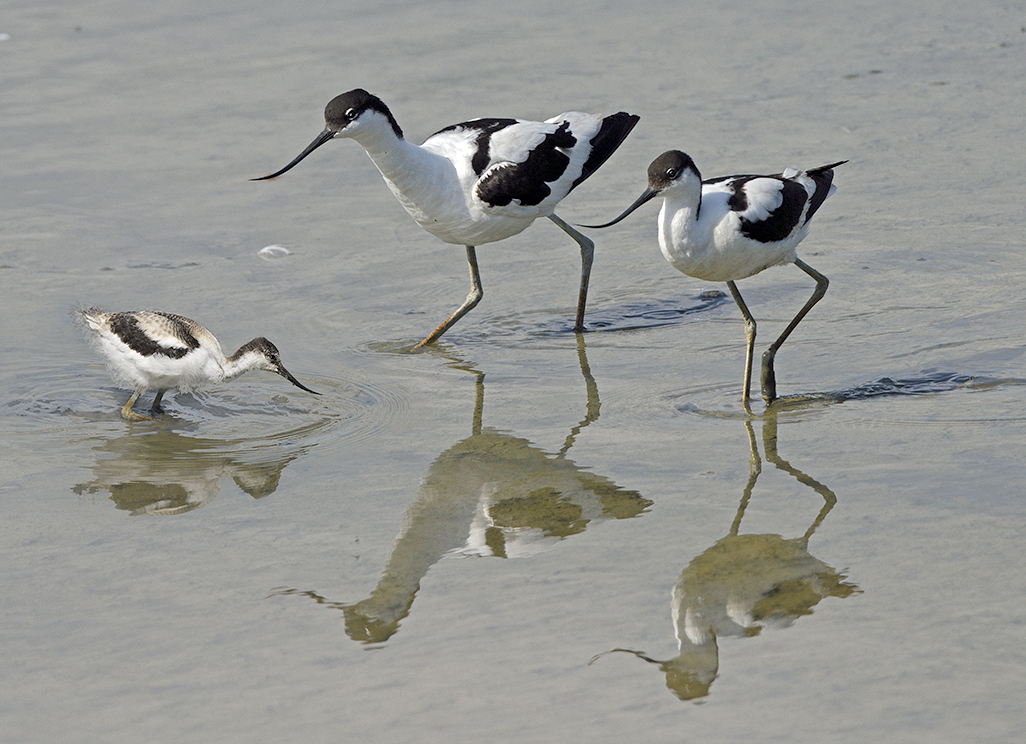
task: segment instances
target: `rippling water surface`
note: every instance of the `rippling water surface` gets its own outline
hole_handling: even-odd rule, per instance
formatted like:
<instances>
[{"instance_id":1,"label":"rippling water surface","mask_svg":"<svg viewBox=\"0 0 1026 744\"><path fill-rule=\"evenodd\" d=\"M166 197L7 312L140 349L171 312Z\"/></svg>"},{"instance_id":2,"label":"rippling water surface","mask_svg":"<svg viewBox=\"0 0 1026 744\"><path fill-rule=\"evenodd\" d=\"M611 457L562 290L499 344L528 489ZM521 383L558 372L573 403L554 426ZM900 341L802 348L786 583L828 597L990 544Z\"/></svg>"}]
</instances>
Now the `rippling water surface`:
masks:
<instances>
[{"instance_id":1,"label":"rippling water surface","mask_svg":"<svg viewBox=\"0 0 1026 744\"><path fill-rule=\"evenodd\" d=\"M1026 337L1022 152L1026 7L999 3L635 3L630 13L604 3L185 3L65 3L49 8L16 0L0 19L0 158L0 450L2 454L0 739L21 742L647 741L1003 742L1026 729L1019 693L1026 678L1024 528ZM667 148L687 150L707 177L848 160L800 252L832 285L777 356L778 404L741 406L744 326L726 288L683 277L662 259L655 241L655 205L594 236L597 246L585 335L571 332L579 269L578 248L548 221L478 252L486 296L434 349L409 352L467 293L465 252L435 240L409 219L355 143L331 143L275 182L248 182L285 164L323 127L322 108L333 95L358 86L382 96L412 141L472 116L549 117L568 109L635 112L643 118L622 148L559 209L568 222L591 224L616 215L642 192L648 162ZM228 349L261 334L275 341L289 370L323 396L311 396L262 371L194 395L167 395L161 421L125 423L118 413L130 393L115 386L69 316L80 305L180 312L210 327ZM813 291L805 273L783 266L739 283L766 346Z\"/></svg>"}]
</instances>

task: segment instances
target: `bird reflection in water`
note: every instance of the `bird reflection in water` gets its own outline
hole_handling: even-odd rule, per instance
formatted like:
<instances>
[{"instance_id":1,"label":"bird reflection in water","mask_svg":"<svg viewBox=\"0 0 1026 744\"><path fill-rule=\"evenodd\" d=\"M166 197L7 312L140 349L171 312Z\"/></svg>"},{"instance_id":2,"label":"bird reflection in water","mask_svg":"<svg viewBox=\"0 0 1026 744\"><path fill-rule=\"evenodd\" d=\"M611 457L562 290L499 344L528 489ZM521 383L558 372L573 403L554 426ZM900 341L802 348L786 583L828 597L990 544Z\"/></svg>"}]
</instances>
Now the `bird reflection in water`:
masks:
<instances>
[{"instance_id":1,"label":"bird reflection in water","mask_svg":"<svg viewBox=\"0 0 1026 744\"><path fill-rule=\"evenodd\" d=\"M578 353L587 392L586 417L572 428L558 454L544 452L524 438L483 426L484 373L457 364L475 375L475 397L472 434L438 455L423 478L417 496L403 516L403 524L379 583L368 598L354 604L329 601L315 592L292 589L279 590L274 593L305 595L326 606L343 611L347 635L357 642L380 643L391 637L410 610L421 581L433 564L449 553L508 558L532 554L604 520L636 517L653 503L634 491L623 489L607 478L587 471L566 457L580 431L598 418L600 405L597 387L588 366L583 338L578 334Z\"/></svg>"},{"instance_id":2,"label":"bird reflection in water","mask_svg":"<svg viewBox=\"0 0 1026 744\"><path fill-rule=\"evenodd\" d=\"M663 662L636 651L616 648L612 651L631 653L659 667L665 674L667 687L682 701L705 697L718 673L718 637L732 636L749 637L758 635L764 627L786 627L802 616L811 614L814 606L827 597L844 598L861 591L844 576L808 552L808 540L837 502L832 490L787 463L777 451L777 412L768 408L763 419L763 441L767 460L824 498L824 505L802 537L788 539L776 534L739 534L740 525L762 467L752 421L746 421L751 450L751 473L729 534L697 557L683 570L672 592L671 612L680 654ZM592 658L592 664L604 654Z\"/></svg>"},{"instance_id":3,"label":"bird reflection in water","mask_svg":"<svg viewBox=\"0 0 1026 744\"><path fill-rule=\"evenodd\" d=\"M220 481L230 476L240 489L254 498L262 498L276 492L283 469L301 454L303 450L261 447L249 449L242 443L188 436L170 430L160 430L140 436L116 437L95 448L98 452L112 455L100 458L93 467L94 480L74 486L73 492L80 495L108 492L116 507L133 515L171 515L185 513L210 503L220 492Z\"/></svg>"}]
</instances>

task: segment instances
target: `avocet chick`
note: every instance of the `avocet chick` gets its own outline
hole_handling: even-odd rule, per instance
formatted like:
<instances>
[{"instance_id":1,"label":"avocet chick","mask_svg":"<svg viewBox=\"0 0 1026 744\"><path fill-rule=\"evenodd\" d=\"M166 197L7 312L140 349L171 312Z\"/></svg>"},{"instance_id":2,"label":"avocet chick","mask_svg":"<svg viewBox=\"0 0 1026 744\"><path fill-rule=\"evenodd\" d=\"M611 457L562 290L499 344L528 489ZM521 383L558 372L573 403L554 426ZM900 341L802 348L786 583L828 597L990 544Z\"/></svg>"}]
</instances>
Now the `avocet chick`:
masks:
<instances>
[{"instance_id":1,"label":"avocet chick","mask_svg":"<svg viewBox=\"0 0 1026 744\"><path fill-rule=\"evenodd\" d=\"M283 366L278 349L266 338L258 337L245 344L231 356L226 356L215 336L194 320L168 312L155 311L104 312L94 308L77 311L104 359L116 383L134 388L134 392L121 411L123 418L134 421L155 419L134 411L133 407L141 394L150 390L157 390L150 411L162 414L160 403L165 392L172 389L185 392L232 380L253 369L273 370L304 391L319 394L303 385Z\"/></svg>"}]
</instances>

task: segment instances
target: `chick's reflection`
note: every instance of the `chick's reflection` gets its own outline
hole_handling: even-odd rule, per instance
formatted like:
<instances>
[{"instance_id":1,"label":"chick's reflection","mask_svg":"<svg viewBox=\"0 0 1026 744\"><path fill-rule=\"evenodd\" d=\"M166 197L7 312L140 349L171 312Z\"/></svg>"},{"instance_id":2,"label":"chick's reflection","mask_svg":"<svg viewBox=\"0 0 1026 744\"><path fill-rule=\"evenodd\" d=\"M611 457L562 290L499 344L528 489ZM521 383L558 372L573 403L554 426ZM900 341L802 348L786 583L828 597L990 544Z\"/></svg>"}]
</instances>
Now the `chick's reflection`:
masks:
<instances>
[{"instance_id":1,"label":"chick's reflection","mask_svg":"<svg viewBox=\"0 0 1026 744\"><path fill-rule=\"evenodd\" d=\"M191 511L211 502L220 492L220 481L230 476L240 489L255 499L270 495L277 489L282 470L302 452L273 448L247 449L238 443L187 436L173 431L163 430L141 436L117 437L109 440L94 449L103 454L93 467L94 480L74 486L73 492L80 495L107 491L117 508L133 514L170 515Z\"/></svg>"},{"instance_id":2,"label":"chick's reflection","mask_svg":"<svg viewBox=\"0 0 1026 744\"><path fill-rule=\"evenodd\" d=\"M602 476L583 470L566 456L580 430L598 418L599 404L597 389L586 362L583 341L579 341L579 356L588 391L587 416L572 429L559 453L547 453L523 438L482 426L484 399L484 374L475 371L475 413L471 435L439 455L423 478L418 494L404 515L402 527L378 585L367 599L354 604L329 602L314 592L287 590L279 593L307 595L320 603L343 610L347 634L356 641L383 642L396 632L400 621L409 613L421 580L433 564L448 553L483 556L512 557L530 555L603 520L635 517L653 503Z\"/></svg>"},{"instance_id":3,"label":"chick's reflection","mask_svg":"<svg viewBox=\"0 0 1026 744\"><path fill-rule=\"evenodd\" d=\"M827 487L794 468L779 456L777 449L777 426L775 413L767 411L763 426L763 436L767 459L824 498L824 505L806 532L798 538L787 538L774 534L739 534L740 524L762 467L751 422L746 422L752 453L751 474L730 532L693 560L682 572L672 592L671 613L679 649L678 656L665 661L652 659L640 652L620 648L659 666L666 676L667 687L680 699L687 700L706 696L718 672L718 638L730 636L747 637L758 635L764 627L788 627L799 617L813 613L813 607L826 597L848 597L859 589L843 580L847 578L808 552L808 540L836 503L836 497Z\"/></svg>"}]
</instances>

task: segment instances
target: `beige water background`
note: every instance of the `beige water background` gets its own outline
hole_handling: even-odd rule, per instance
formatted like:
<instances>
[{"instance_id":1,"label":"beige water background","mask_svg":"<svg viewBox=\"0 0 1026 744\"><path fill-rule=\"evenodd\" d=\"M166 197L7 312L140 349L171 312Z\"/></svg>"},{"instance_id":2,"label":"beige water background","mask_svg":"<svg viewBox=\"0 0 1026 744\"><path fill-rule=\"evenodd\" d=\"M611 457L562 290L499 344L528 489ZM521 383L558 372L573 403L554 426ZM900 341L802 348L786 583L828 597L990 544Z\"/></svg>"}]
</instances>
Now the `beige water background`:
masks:
<instances>
[{"instance_id":1,"label":"beige water background","mask_svg":"<svg viewBox=\"0 0 1026 744\"><path fill-rule=\"evenodd\" d=\"M346 2L8 2L0 15L0 517L0 739L4 742L775 742L1010 742L1026 733L1022 691L1026 679L1024 455L1026 6L1021 2L636 2ZM567 109L638 112L643 120L617 154L559 210L572 223L609 219L640 194L648 161L669 147L687 150L706 176L848 160L800 255L832 280L829 292L777 356L781 406L746 420L738 400L744 341L739 313L722 288L679 275L657 252L654 205L597 238L587 334L573 335L577 248L547 220L508 242L479 249L486 297L432 352L401 354L460 302L468 289L463 252L418 229L355 143L330 144L275 183L247 182L285 164L320 131L326 100L356 86L381 95L413 141L471 116L548 117ZM324 395L316 399L263 372L203 394L168 397L166 421L129 425L117 413L125 398L67 317L74 305L174 310L203 322L231 349L259 334L276 341L291 372ZM768 340L812 291L804 273L784 266L740 284ZM706 642L679 649L673 622L690 616ZM283 245L291 255L261 258L267 245Z\"/></svg>"}]
</instances>

